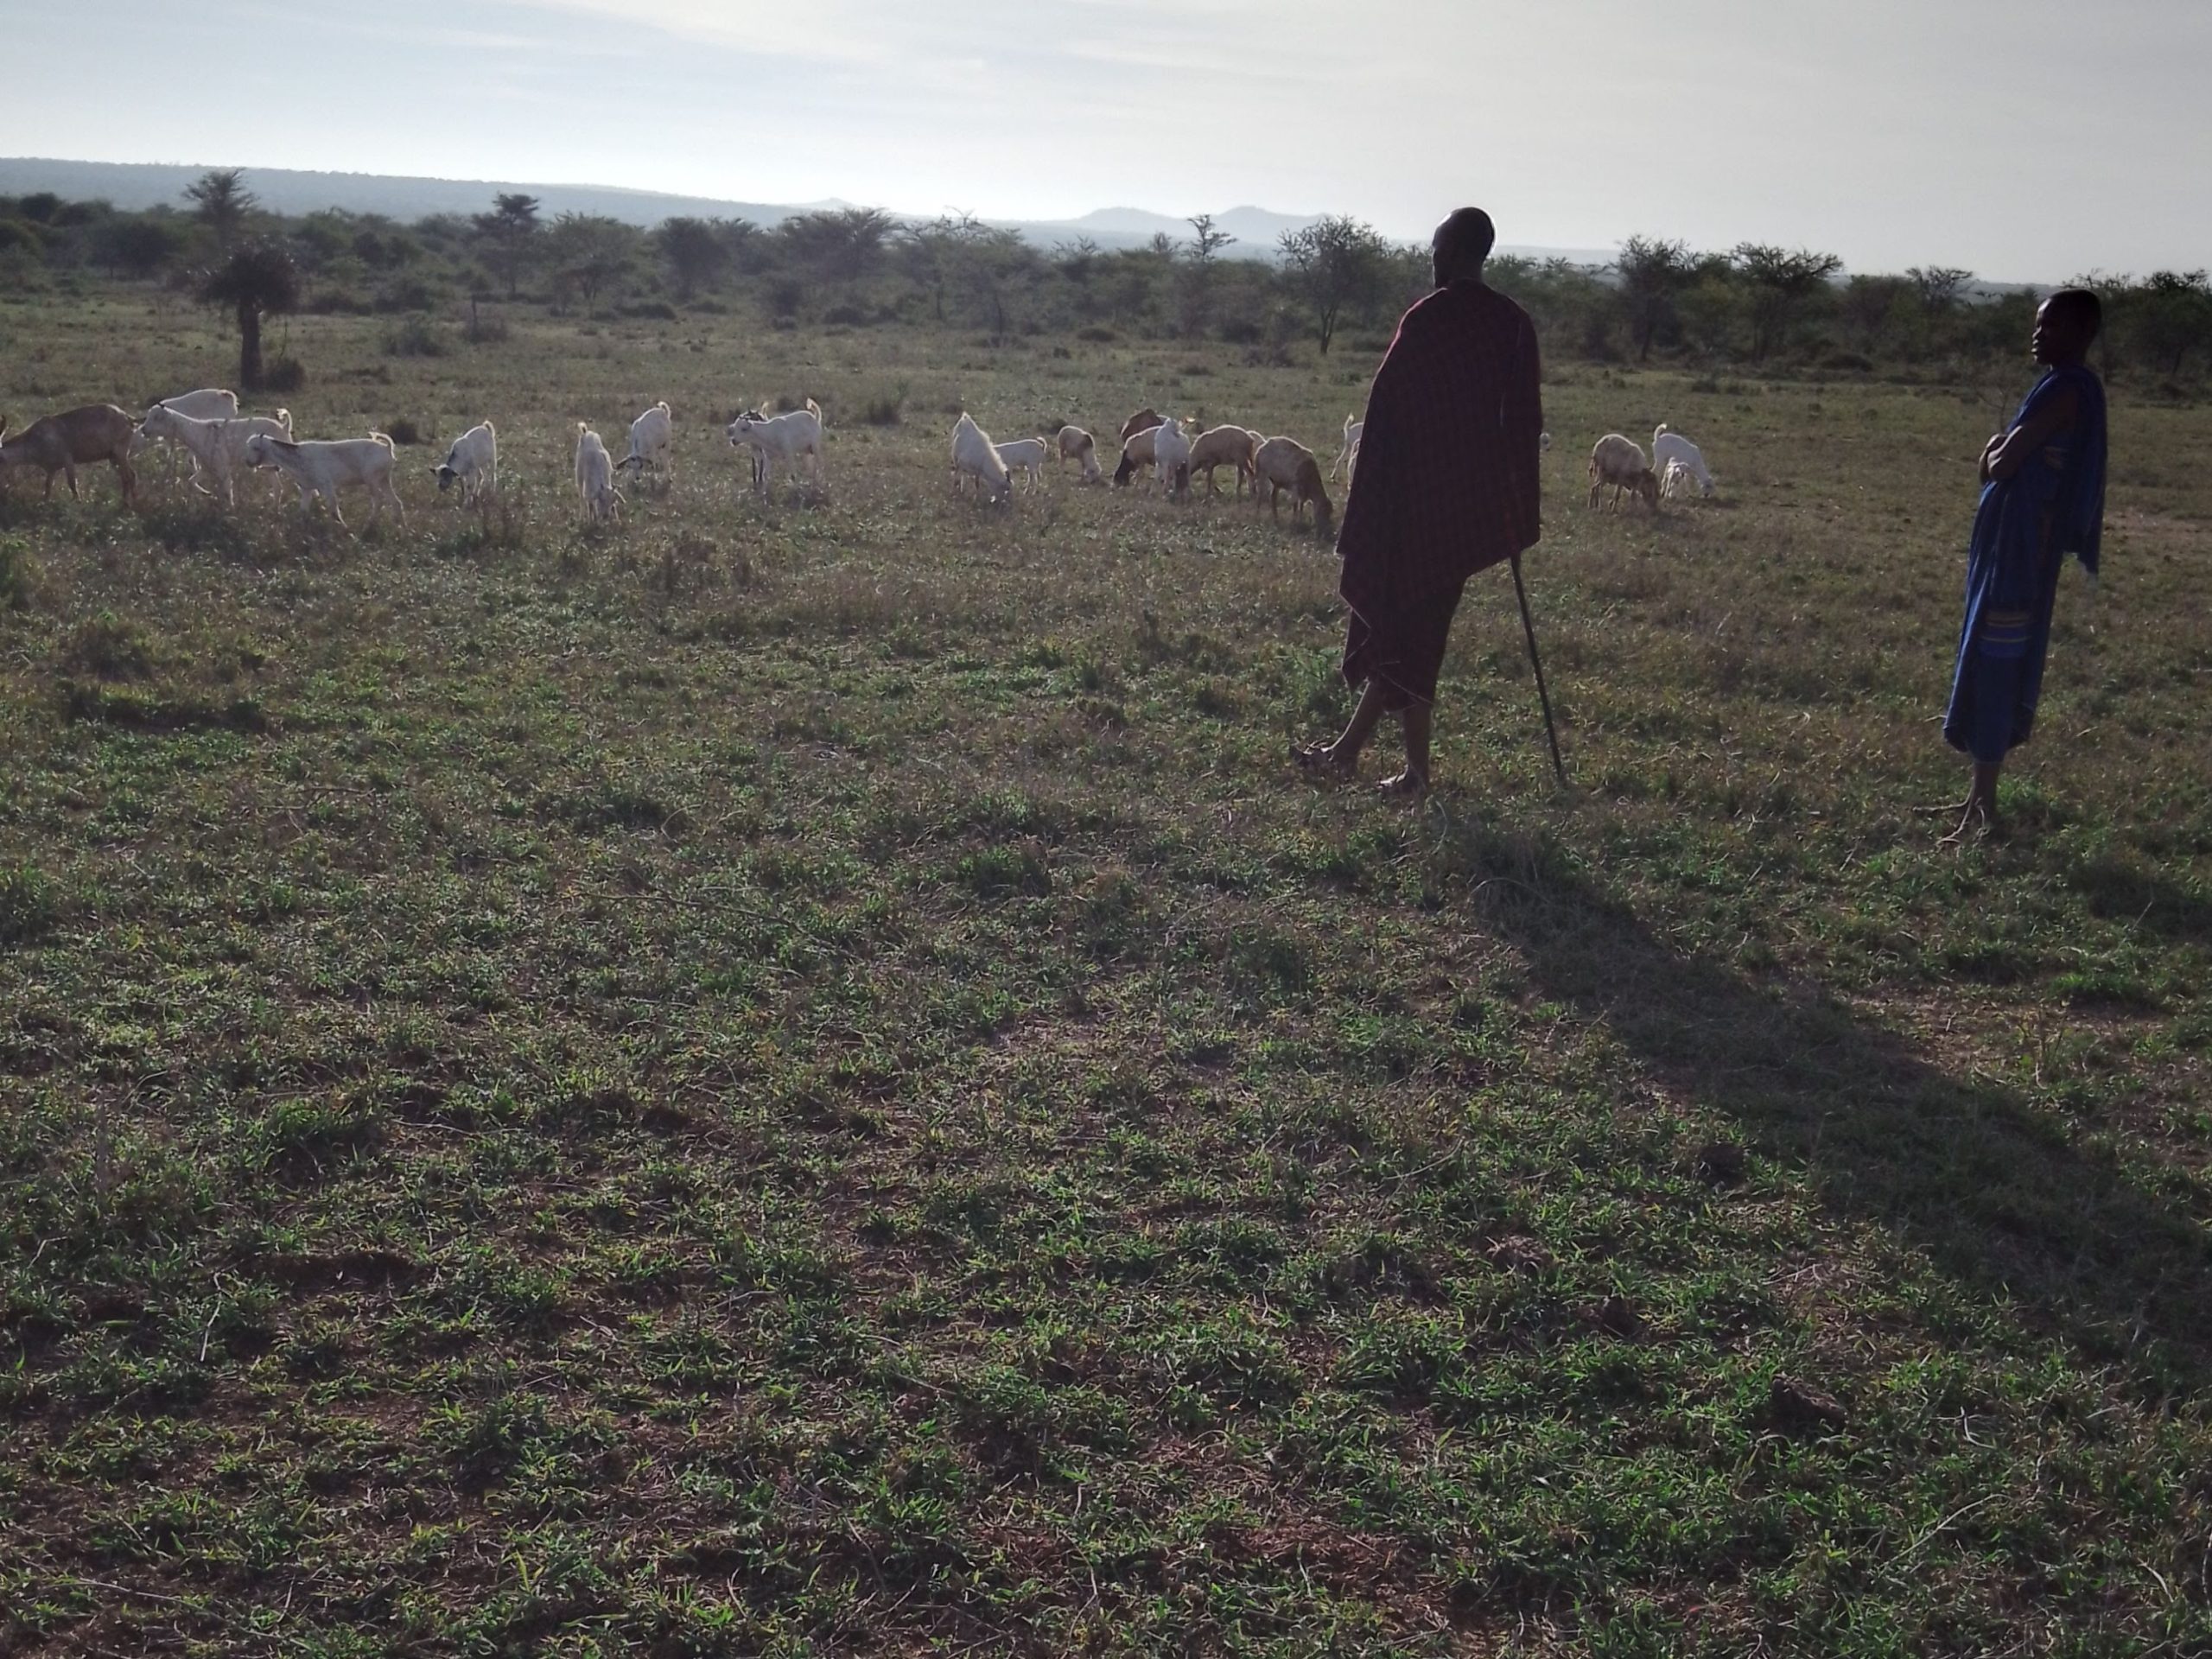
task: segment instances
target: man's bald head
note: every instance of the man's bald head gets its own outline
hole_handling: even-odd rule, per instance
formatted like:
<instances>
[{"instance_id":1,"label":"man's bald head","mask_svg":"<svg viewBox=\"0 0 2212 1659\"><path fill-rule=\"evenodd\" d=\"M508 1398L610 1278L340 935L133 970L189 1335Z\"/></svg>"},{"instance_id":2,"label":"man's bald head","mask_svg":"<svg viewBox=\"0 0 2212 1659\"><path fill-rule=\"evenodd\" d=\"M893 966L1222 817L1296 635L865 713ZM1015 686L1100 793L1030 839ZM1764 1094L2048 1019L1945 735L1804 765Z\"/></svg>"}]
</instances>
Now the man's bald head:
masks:
<instances>
[{"instance_id":1,"label":"man's bald head","mask_svg":"<svg viewBox=\"0 0 2212 1659\"><path fill-rule=\"evenodd\" d=\"M1455 282L1478 280L1496 240L1495 227L1489 215L1478 207L1463 207L1451 213L1437 228L1431 240L1435 283L1440 288Z\"/></svg>"}]
</instances>

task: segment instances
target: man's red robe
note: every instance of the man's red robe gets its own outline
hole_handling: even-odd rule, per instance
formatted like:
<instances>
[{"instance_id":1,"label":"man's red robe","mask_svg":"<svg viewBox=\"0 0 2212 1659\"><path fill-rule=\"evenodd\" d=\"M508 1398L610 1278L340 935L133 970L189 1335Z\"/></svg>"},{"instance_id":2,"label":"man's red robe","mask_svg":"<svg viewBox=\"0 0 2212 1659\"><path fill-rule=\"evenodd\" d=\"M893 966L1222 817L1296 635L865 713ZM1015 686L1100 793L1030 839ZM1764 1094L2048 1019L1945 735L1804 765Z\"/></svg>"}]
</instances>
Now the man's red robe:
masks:
<instances>
[{"instance_id":1,"label":"man's red robe","mask_svg":"<svg viewBox=\"0 0 2212 1659\"><path fill-rule=\"evenodd\" d=\"M1541 374L1536 335L1526 312L1503 295L1479 283L1459 283L1422 298L1405 315L1370 391L1356 471L1337 542L1344 564L1339 590L1351 610L1342 671L1355 686L1373 679L1389 696L1392 708L1433 702L1452 617L1466 578L1533 545L1540 537Z\"/></svg>"}]
</instances>

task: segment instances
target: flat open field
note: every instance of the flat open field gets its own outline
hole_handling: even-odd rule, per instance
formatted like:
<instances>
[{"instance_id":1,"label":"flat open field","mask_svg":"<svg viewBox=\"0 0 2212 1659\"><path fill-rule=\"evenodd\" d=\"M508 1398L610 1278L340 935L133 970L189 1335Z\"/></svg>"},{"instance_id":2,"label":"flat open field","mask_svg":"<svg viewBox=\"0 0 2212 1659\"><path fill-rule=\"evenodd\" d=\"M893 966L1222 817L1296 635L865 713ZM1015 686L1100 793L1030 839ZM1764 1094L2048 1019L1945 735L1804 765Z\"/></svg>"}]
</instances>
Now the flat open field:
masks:
<instances>
[{"instance_id":1,"label":"flat open field","mask_svg":"<svg viewBox=\"0 0 2212 1659\"><path fill-rule=\"evenodd\" d=\"M963 403L1002 439L1067 418L1109 433L1141 403L1294 434L1330 458L1376 342L1277 369L1222 345L1015 345L877 330L775 333L737 315L592 325L525 314L504 343L395 358L378 321L296 320L303 436L413 421L407 524L351 539L262 499L231 520L173 493L133 517L101 471L75 505L16 479L0 525L0 1653L2202 1653L2212 1649L2212 411L2116 400L2107 575L2094 619L2069 569L2038 736L2005 784L2010 835L1954 851L1912 810L1963 792L1940 734L1978 452L1999 389L1708 380L1565 366L1548 387L1548 538L1527 567L1573 787L1554 787L1505 572L1478 580L1460 617L1438 716L1440 791L1418 809L1301 780L1285 754L1344 715L1331 550L1230 500L1186 505L1064 481L997 514L947 493L944 435ZM121 295L0 304L0 406L12 415L231 380L219 320ZM664 396L682 427L677 482L604 534L579 528L565 480L575 419L607 435ZM1580 503L1589 442L1666 420L1704 443L1721 497L1614 518ZM804 394L830 417L827 500L749 502L718 423L757 397ZM506 504L485 537L429 484L443 441L486 415L500 428ZM903 385L902 424L858 418Z\"/></svg>"}]
</instances>

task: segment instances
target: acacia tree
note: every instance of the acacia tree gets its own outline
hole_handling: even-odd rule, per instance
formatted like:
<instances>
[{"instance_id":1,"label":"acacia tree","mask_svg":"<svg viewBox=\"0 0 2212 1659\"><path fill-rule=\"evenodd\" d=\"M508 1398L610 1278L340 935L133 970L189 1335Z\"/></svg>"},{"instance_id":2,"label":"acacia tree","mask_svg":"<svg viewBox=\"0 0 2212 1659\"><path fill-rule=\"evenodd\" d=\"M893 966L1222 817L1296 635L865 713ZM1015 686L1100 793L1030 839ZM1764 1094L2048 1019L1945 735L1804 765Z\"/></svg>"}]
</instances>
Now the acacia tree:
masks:
<instances>
[{"instance_id":1,"label":"acacia tree","mask_svg":"<svg viewBox=\"0 0 2212 1659\"><path fill-rule=\"evenodd\" d=\"M248 215L259 208L259 199L244 187L241 168L212 169L184 189L184 195L194 204L197 216L208 226L215 237L219 257L228 259L232 245Z\"/></svg>"},{"instance_id":2,"label":"acacia tree","mask_svg":"<svg viewBox=\"0 0 2212 1659\"><path fill-rule=\"evenodd\" d=\"M1199 214L1189 219L1194 237L1183 246L1184 259L1178 281L1181 330L1186 334L1195 334L1204 328L1211 308L1217 256L1222 249L1236 243L1236 237L1217 228L1211 214Z\"/></svg>"},{"instance_id":3,"label":"acacia tree","mask_svg":"<svg viewBox=\"0 0 2212 1659\"><path fill-rule=\"evenodd\" d=\"M589 305L632 265L642 238L635 227L609 217L564 212L546 232L546 253L556 283Z\"/></svg>"},{"instance_id":4,"label":"acacia tree","mask_svg":"<svg viewBox=\"0 0 2212 1659\"><path fill-rule=\"evenodd\" d=\"M1632 235L1623 245L1615 267L1638 361L1648 361L1656 333L1672 319L1676 295L1689 283L1694 268L1685 243Z\"/></svg>"},{"instance_id":5,"label":"acacia tree","mask_svg":"<svg viewBox=\"0 0 2212 1659\"><path fill-rule=\"evenodd\" d=\"M1821 292L1843 265L1840 256L1802 250L1791 251L1773 245L1740 244L1731 253L1731 264L1749 289L1752 360L1763 361L1786 340L1789 329L1812 297Z\"/></svg>"},{"instance_id":6,"label":"acacia tree","mask_svg":"<svg viewBox=\"0 0 2212 1659\"><path fill-rule=\"evenodd\" d=\"M203 302L232 308L240 334L239 383L247 390L257 389L263 381L261 329L264 317L293 312L301 302L300 274L289 253L278 245L264 241L243 245L222 265L205 274L199 289Z\"/></svg>"},{"instance_id":7,"label":"acacia tree","mask_svg":"<svg viewBox=\"0 0 2212 1659\"><path fill-rule=\"evenodd\" d=\"M1389 255L1389 245L1370 225L1347 216L1326 216L1307 226L1281 233L1279 244L1287 284L1312 313L1322 354L1326 355L1344 313L1370 304L1379 286Z\"/></svg>"},{"instance_id":8,"label":"acacia tree","mask_svg":"<svg viewBox=\"0 0 2212 1659\"><path fill-rule=\"evenodd\" d=\"M2192 351L2212 343L2212 278L2202 270L2186 272L2158 270L2125 292L2123 314L2130 322L2130 343L2138 347L2156 371L2168 377L2178 376Z\"/></svg>"},{"instance_id":9,"label":"acacia tree","mask_svg":"<svg viewBox=\"0 0 2212 1659\"><path fill-rule=\"evenodd\" d=\"M510 302L518 297L521 271L532 261L541 228L538 215L541 206L537 198L521 193L501 193L496 195L494 211L474 215L471 223L477 239L487 247L487 260L506 283Z\"/></svg>"},{"instance_id":10,"label":"acacia tree","mask_svg":"<svg viewBox=\"0 0 2212 1659\"><path fill-rule=\"evenodd\" d=\"M1923 310L1931 313L1947 311L1958 302L1973 276L1973 272L1961 267L1909 267L1904 277L1913 286Z\"/></svg>"},{"instance_id":11,"label":"acacia tree","mask_svg":"<svg viewBox=\"0 0 2212 1659\"><path fill-rule=\"evenodd\" d=\"M899 226L889 214L876 209L853 208L800 213L781 221L773 233L779 248L793 266L823 282L852 283L873 274L884 260L886 249Z\"/></svg>"},{"instance_id":12,"label":"acacia tree","mask_svg":"<svg viewBox=\"0 0 2212 1659\"><path fill-rule=\"evenodd\" d=\"M652 240L668 266L679 297L690 300L701 287L711 286L718 279L730 257L730 248L710 222L694 217L678 216L665 219L654 233Z\"/></svg>"}]
</instances>

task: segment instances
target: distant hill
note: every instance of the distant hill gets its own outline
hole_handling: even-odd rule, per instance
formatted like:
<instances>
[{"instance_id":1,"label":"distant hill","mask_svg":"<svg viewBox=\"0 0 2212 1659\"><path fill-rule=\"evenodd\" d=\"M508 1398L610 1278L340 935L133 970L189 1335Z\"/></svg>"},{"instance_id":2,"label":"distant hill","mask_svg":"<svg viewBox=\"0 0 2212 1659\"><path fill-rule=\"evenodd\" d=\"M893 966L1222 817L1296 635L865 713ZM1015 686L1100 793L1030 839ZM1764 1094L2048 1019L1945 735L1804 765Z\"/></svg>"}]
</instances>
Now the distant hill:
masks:
<instances>
[{"instance_id":1,"label":"distant hill","mask_svg":"<svg viewBox=\"0 0 2212 1659\"><path fill-rule=\"evenodd\" d=\"M698 197L604 186L459 180L245 167L246 184L271 211L294 216L330 208L381 214L403 221L442 213L468 214L488 210L498 194L519 192L537 197L547 216L569 212L599 214L648 228L671 217L741 218L770 227L798 213L851 207L842 200L783 204ZM216 163L111 163L41 158L0 158L0 196L51 192L69 200L103 200L126 210L183 206L183 189ZM1043 248L1085 236L1107 251L1145 245L1160 233L1181 242L1191 235L1187 219L1132 207L1114 207L1063 220L992 219ZM1281 233L1312 224L1319 216L1287 214L1242 205L1214 215L1216 226L1237 239L1224 251L1227 257L1273 258ZM1500 252L1566 257L1578 263L1605 263L1611 251L1505 247Z\"/></svg>"}]
</instances>

